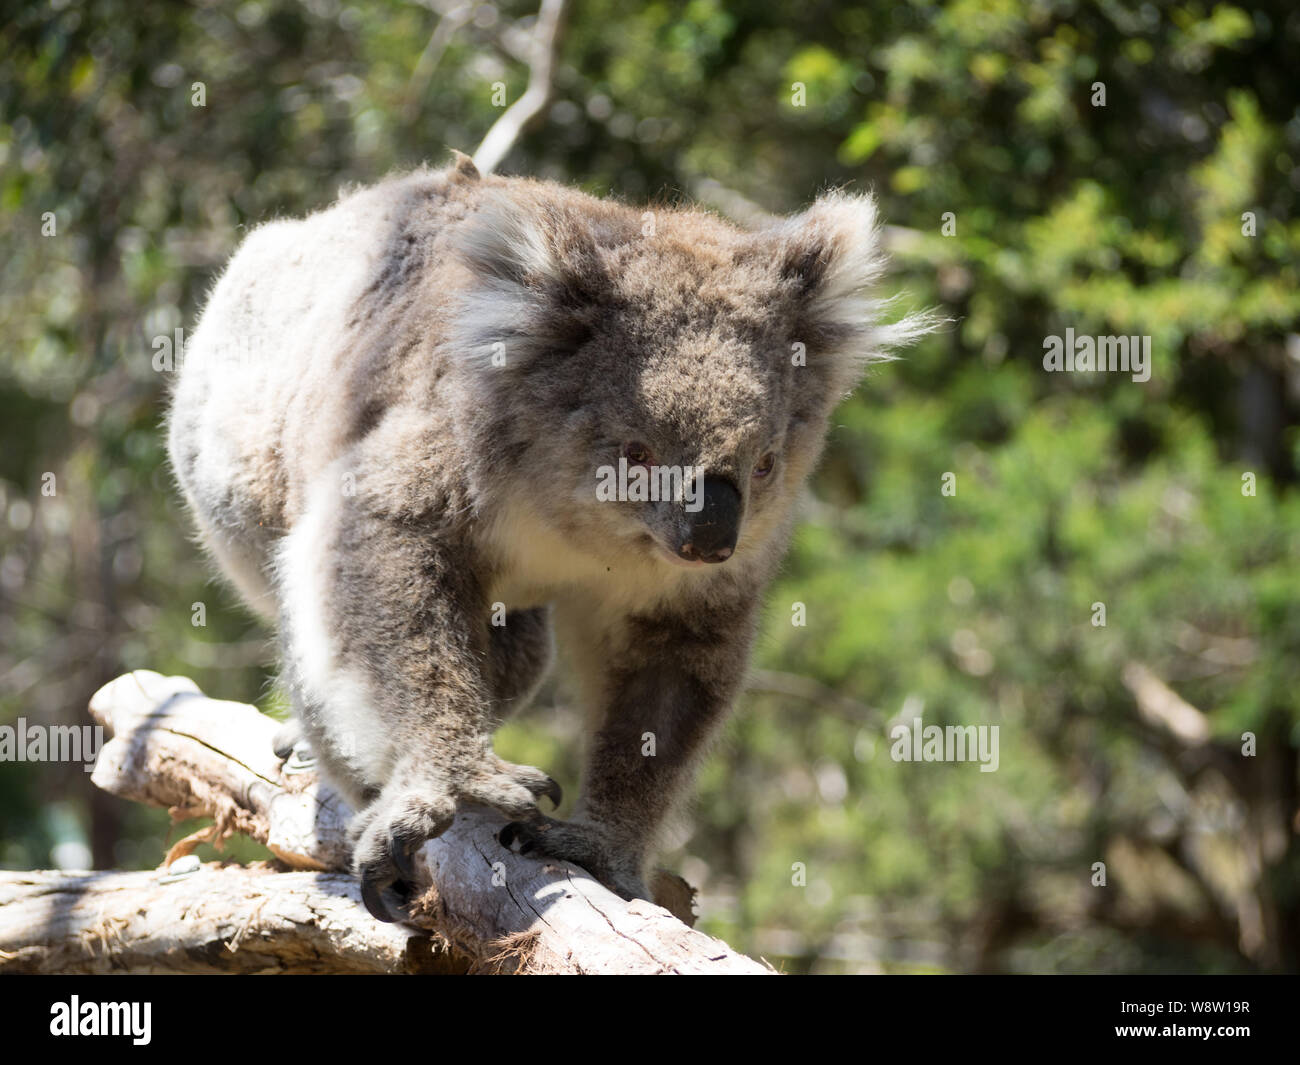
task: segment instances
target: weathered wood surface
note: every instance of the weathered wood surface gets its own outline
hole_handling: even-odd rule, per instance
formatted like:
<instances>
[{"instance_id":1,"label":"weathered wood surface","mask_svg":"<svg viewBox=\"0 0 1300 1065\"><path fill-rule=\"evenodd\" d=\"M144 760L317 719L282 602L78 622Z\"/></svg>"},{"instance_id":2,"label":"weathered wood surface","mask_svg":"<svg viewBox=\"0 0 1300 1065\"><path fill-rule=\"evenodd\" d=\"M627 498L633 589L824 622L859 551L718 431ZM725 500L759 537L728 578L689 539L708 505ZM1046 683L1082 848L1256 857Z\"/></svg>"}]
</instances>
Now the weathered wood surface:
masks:
<instances>
[{"instance_id":1,"label":"weathered wood surface","mask_svg":"<svg viewBox=\"0 0 1300 1065\"><path fill-rule=\"evenodd\" d=\"M262 842L296 873L211 863L183 877L165 880L165 870L151 873L0 873L0 971L327 971L354 972L460 971L543 973L769 973L773 970L683 923L659 905L619 899L577 866L513 854L495 839L502 822L494 811L467 808L443 836L426 844L414 862L422 884L410 903L411 927L382 925L366 913L348 868L347 805L312 772L288 772L271 750L276 723L246 704L208 699L187 679L138 670L106 685L93 698L90 712L114 736L101 752L92 780L115 795L169 808L177 819L211 815L214 826L173 846L168 862L179 861L200 842L242 832Z\"/></svg>"},{"instance_id":2,"label":"weathered wood surface","mask_svg":"<svg viewBox=\"0 0 1300 1065\"><path fill-rule=\"evenodd\" d=\"M266 866L234 866L209 863L186 875L170 879L165 870L142 872L0 872L0 972L91 973L396 973L432 970L446 955L435 951L435 940L414 935L410 929L363 919L356 879L341 873L278 872Z\"/></svg>"}]
</instances>

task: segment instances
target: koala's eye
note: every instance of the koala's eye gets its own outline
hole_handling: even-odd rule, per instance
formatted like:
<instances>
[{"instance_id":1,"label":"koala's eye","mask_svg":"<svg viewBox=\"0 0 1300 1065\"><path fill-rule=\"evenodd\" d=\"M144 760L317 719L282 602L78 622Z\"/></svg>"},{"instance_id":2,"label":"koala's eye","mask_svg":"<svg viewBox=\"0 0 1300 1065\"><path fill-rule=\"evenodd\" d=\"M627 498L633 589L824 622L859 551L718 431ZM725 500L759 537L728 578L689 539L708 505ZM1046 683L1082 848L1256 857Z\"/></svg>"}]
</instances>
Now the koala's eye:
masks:
<instances>
[{"instance_id":1,"label":"koala's eye","mask_svg":"<svg viewBox=\"0 0 1300 1065\"><path fill-rule=\"evenodd\" d=\"M766 452L760 459L754 468L753 475L756 478L763 478L767 476L772 472L775 462L775 454L772 452Z\"/></svg>"},{"instance_id":2,"label":"koala's eye","mask_svg":"<svg viewBox=\"0 0 1300 1065\"><path fill-rule=\"evenodd\" d=\"M623 446L623 455L631 465L650 465L654 459L650 450L645 444L638 441L631 441Z\"/></svg>"}]
</instances>

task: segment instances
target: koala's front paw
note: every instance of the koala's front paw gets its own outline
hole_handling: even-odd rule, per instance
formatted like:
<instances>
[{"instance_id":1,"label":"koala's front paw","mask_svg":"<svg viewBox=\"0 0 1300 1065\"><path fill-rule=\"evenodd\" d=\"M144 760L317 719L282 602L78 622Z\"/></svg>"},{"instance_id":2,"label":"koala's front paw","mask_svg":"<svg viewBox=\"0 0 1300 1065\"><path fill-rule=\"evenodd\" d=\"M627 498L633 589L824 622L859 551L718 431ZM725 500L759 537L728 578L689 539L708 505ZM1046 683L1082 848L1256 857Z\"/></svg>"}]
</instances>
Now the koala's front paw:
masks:
<instances>
[{"instance_id":1,"label":"koala's front paw","mask_svg":"<svg viewBox=\"0 0 1300 1065\"><path fill-rule=\"evenodd\" d=\"M451 825L459 802L487 804L510 817L530 822L547 820L536 807L537 799L546 795L557 807L562 798L559 785L543 771L531 767L509 764L492 755L483 765L445 785L406 776L397 778L352 821L354 869L361 880L362 900L373 917L390 923L401 919L385 901L384 892L390 888L400 897L408 896L416 874L412 863L414 852L428 840L439 836Z\"/></svg>"},{"instance_id":2,"label":"koala's front paw","mask_svg":"<svg viewBox=\"0 0 1300 1065\"><path fill-rule=\"evenodd\" d=\"M558 807L563 798L560 785L546 773L534 767L509 763L493 755L481 770L458 782L457 790L463 800L493 807L507 817L530 823L547 820L536 808L536 801L544 795L551 800L553 809Z\"/></svg>"},{"instance_id":3,"label":"koala's front paw","mask_svg":"<svg viewBox=\"0 0 1300 1065\"><path fill-rule=\"evenodd\" d=\"M400 894L409 894L409 885L415 879L412 858L414 851L425 842L442 834L452 824L457 804L450 794L439 794L407 787L385 789L373 803L356 816L351 829L354 839L353 866L361 881L362 900L370 914L380 921L393 922L398 920L383 898L383 890L392 887Z\"/></svg>"},{"instance_id":4,"label":"koala's front paw","mask_svg":"<svg viewBox=\"0 0 1300 1065\"><path fill-rule=\"evenodd\" d=\"M608 888L626 900L652 897L643 879L641 854L638 849L616 839L607 831L592 823L558 821L547 817L526 823L517 821L506 825L498 835L499 842L509 849L517 842L520 854L548 857L571 862L584 868Z\"/></svg>"}]
</instances>

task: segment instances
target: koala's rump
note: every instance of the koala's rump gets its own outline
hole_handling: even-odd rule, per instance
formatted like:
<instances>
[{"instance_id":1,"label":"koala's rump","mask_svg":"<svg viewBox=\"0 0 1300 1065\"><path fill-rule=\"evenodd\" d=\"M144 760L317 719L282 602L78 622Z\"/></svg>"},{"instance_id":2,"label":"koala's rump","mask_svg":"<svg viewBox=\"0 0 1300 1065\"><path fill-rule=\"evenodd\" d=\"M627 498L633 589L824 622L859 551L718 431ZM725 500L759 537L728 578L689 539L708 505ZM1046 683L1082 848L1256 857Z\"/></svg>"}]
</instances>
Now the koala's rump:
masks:
<instances>
[{"instance_id":1,"label":"koala's rump","mask_svg":"<svg viewBox=\"0 0 1300 1065\"><path fill-rule=\"evenodd\" d=\"M180 485L218 562L254 606L268 613L270 593L262 574L271 560L274 544L298 519L317 477L337 474L341 460L364 446L364 438L392 413L419 406L423 435L445 438L405 443L388 432L390 446L447 451L455 431L438 410L444 368L437 353L458 268L443 251L445 230L466 213L465 192L436 174L420 173L364 190L305 220L274 222L254 230L236 252L214 290L186 350L173 394L169 422L169 452ZM403 456L389 454L386 465L400 470ZM398 424L414 425L410 416L395 419Z\"/></svg>"}]
</instances>

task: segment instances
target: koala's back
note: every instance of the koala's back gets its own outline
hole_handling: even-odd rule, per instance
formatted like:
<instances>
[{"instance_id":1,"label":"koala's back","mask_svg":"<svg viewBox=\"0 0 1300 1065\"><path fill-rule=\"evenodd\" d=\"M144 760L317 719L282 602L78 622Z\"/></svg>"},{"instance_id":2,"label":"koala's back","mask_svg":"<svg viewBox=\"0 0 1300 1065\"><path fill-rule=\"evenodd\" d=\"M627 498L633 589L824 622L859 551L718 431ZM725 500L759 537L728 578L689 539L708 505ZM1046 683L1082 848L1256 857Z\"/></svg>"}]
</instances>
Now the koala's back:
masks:
<instances>
[{"instance_id":1,"label":"koala's back","mask_svg":"<svg viewBox=\"0 0 1300 1065\"><path fill-rule=\"evenodd\" d=\"M439 396L448 299L463 270L445 250L449 231L471 212L485 182L457 167L443 172L418 171L342 197L335 205L303 220L271 222L254 230L241 245L217 283L186 350L171 402L168 443L173 466L207 544L247 600L266 615L275 611L264 575L274 541L289 530L302 509L313 482L374 429L376 419L405 404L423 410L420 432L445 438L430 447L455 448L454 428L444 416L453 405Z\"/></svg>"}]
</instances>

